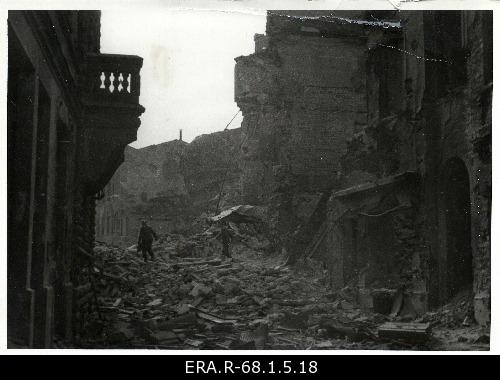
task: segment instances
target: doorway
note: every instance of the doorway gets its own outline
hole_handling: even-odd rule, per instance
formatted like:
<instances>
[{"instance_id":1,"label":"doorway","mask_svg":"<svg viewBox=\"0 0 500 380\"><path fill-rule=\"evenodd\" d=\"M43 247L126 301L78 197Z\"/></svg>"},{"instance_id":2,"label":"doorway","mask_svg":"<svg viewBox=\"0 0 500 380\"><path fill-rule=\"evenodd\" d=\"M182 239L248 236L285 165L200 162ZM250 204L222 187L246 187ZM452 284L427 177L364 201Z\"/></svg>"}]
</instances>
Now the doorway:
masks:
<instances>
[{"instance_id":1,"label":"doorway","mask_svg":"<svg viewBox=\"0 0 500 380\"><path fill-rule=\"evenodd\" d=\"M473 264L471 242L471 217L470 212L471 208L469 178L467 169L463 161L457 158L448 161L443 174L443 178L442 201L444 217L444 230L442 229L445 245L444 253L445 257L445 264L443 273L446 277L445 282L445 298L448 300L461 291L467 288L471 288L473 281Z\"/></svg>"}]
</instances>

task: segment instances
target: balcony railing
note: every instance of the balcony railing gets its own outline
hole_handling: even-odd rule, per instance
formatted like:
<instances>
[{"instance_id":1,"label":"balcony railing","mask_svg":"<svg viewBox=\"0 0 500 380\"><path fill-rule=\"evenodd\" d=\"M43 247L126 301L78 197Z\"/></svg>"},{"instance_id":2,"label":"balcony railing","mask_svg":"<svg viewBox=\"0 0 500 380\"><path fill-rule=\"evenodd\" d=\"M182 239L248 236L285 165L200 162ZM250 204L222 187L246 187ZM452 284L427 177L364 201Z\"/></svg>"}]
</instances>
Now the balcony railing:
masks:
<instances>
[{"instance_id":1,"label":"balcony railing","mask_svg":"<svg viewBox=\"0 0 500 380\"><path fill-rule=\"evenodd\" d=\"M136 56L112 54L88 54L86 57L85 72L83 80L84 98L86 104L110 106L111 105L138 105L140 92L140 70L142 66L143 58Z\"/></svg>"},{"instance_id":2,"label":"balcony railing","mask_svg":"<svg viewBox=\"0 0 500 380\"><path fill-rule=\"evenodd\" d=\"M144 108L139 104L140 86L140 71L143 60L137 56L93 53L87 55L80 79L80 84L83 107L83 114L85 130L85 140L82 150L84 157L80 175L86 185L89 194L95 194L104 187L123 160L123 154L125 147L136 139L138 128L140 124L140 115L144 112Z\"/></svg>"}]
</instances>

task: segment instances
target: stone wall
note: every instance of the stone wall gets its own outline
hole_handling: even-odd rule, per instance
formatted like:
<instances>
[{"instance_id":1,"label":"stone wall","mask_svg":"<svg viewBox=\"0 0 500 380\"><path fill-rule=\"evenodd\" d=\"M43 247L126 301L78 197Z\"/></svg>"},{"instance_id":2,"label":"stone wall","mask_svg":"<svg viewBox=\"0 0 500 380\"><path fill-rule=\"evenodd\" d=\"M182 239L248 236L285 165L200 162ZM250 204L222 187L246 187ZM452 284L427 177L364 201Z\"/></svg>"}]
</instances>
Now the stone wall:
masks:
<instances>
[{"instance_id":1,"label":"stone wall","mask_svg":"<svg viewBox=\"0 0 500 380\"><path fill-rule=\"evenodd\" d=\"M214 213L239 202L240 196L240 190L239 186L240 172L238 161L241 142L241 128L197 136L186 148L180 169L185 181L188 194L196 213Z\"/></svg>"},{"instance_id":2,"label":"stone wall","mask_svg":"<svg viewBox=\"0 0 500 380\"><path fill-rule=\"evenodd\" d=\"M196 137L191 143L176 140L139 149L127 147L124 162L105 189L105 197L97 203L96 222L96 240L119 245L130 245L136 242L141 220L146 219L153 228L160 234L185 231L191 229L193 220L203 213L215 213L217 208L221 209L239 203L239 176L238 161L235 157L240 147L240 128ZM219 193L222 195L219 203Z\"/></svg>"},{"instance_id":3,"label":"stone wall","mask_svg":"<svg viewBox=\"0 0 500 380\"><path fill-rule=\"evenodd\" d=\"M395 212L393 220L403 221L392 226L397 238L397 245L387 243L387 251L397 250L402 258L407 257L407 264L400 270L400 285L406 288L419 312L446 302L459 290L456 284L467 286L469 273L471 277L471 289L476 297L476 319L481 323L487 323L488 318L489 270L489 229L490 221L488 201L490 197L491 173L488 168L492 160L487 148L492 146L489 125L488 80L483 76L489 59L484 50L492 36L484 33L486 13L476 12L458 12L454 14L435 12L402 14L408 21L403 32L405 46L408 53L404 55L405 76L400 76L401 83L400 104L395 103L389 107L389 117L371 117L366 129L349 142L349 151L342 159L342 182L347 186L376 183L394 173L415 172L419 179L414 195L411 199L413 212L402 219L400 212ZM453 268L463 266L449 255L464 249L462 261L467 262L467 255L472 254L472 261L467 268ZM470 136L478 136L484 153L481 159L475 149ZM461 198L466 208L457 214L456 206L450 198ZM339 240L351 239L348 235L340 233ZM452 235L469 235L462 241ZM337 251L331 251L332 256L344 250L337 245ZM478 195L480 182L484 191L483 196ZM394 83L389 83L388 87L398 91ZM464 218L463 227L458 225L460 218ZM458 179L463 171L465 180ZM352 210L353 205L343 204ZM456 33L448 33L456 27ZM332 207L332 213L338 206Z\"/></svg>"},{"instance_id":4,"label":"stone wall","mask_svg":"<svg viewBox=\"0 0 500 380\"><path fill-rule=\"evenodd\" d=\"M349 140L365 126L368 121L365 35L363 26L334 19L323 21L314 20L315 13L308 14L314 19L303 21L300 14L290 17L291 13L269 12L266 36L256 35L256 51L253 55L236 58L235 77L235 99L243 114L242 132L244 136L241 155L241 189L244 202L254 204L270 204L273 230L278 245L286 246L292 257L309 244L314 232L307 227L320 199L339 184L341 167L340 157L347 151ZM356 12L339 12L339 17L358 17Z\"/></svg>"},{"instance_id":5,"label":"stone wall","mask_svg":"<svg viewBox=\"0 0 500 380\"><path fill-rule=\"evenodd\" d=\"M100 11L13 10L8 12L8 140L8 194L9 204L8 227L8 329L9 347L52 348L55 340L66 346L73 344L85 327L86 318L92 309L89 278L84 272L91 266L93 255L95 199L121 161L124 147L135 140L143 108L139 103L141 57L116 54L100 54ZM134 84L130 92L120 94L95 85L99 76L108 70L132 75Z\"/></svg>"},{"instance_id":6,"label":"stone wall","mask_svg":"<svg viewBox=\"0 0 500 380\"><path fill-rule=\"evenodd\" d=\"M355 37L346 38L324 38L319 30L268 36L267 47L249 56L236 58L235 75L235 99L245 115L242 127L246 140L243 146L242 179L243 195L253 202L265 202L275 185L273 166L284 166L294 181L306 191L315 192L330 188L336 181L339 168L338 158L346 149L346 139L354 134L359 127L366 124L367 114L366 95L365 58L363 41Z\"/></svg>"},{"instance_id":7,"label":"stone wall","mask_svg":"<svg viewBox=\"0 0 500 380\"><path fill-rule=\"evenodd\" d=\"M359 288L370 287L404 289L417 314L448 301L471 276L471 289L475 295L476 321L486 324L489 317L491 168L491 84L492 50L491 15L487 12L343 12L269 11L266 34L255 36L256 52L250 56L237 58L235 72L235 98L243 113L242 178L242 197L251 203L269 203L274 214L275 239L284 247L294 247L306 256L312 246L321 246L324 251L316 254L329 265L333 287L341 287L351 283ZM319 199L331 193L327 216L318 220L319 209L325 206ZM305 217L297 215L303 204L309 211ZM323 234L320 225L326 223L329 233ZM299 199L315 199L308 206ZM451 259L456 254L464 254L463 259ZM463 279L463 284L457 283L457 276ZM456 235L466 236L462 242ZM383 268L391 268L391 275Z\"/></svg>"}]
</instances>

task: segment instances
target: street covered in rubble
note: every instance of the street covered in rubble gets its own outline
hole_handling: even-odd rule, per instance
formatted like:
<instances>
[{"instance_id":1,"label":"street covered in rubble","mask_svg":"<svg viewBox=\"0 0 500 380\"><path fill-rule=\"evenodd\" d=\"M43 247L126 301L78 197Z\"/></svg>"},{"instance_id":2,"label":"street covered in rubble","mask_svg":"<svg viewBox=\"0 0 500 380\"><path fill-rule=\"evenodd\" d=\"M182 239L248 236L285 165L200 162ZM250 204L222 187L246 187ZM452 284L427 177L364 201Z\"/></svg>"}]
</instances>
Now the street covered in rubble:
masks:
<instances>
[{"instance_id":1,"label":"street covered in rubble","mask_svg":"<svg viewBox=\"0 0 500 380\"><path fill-rule=\"evenodd\" d=\"M320 263L310 259L303 260L292 266L283 265L285 258L270 250L271 244L256 223L230 223L231 233L235 236L231 258L223 258L221 245L216 236L219 228L216 224L200 226L199 220L197 228L207 228L199 233L189 236L170 234L162 236L154 245L156 260L145 262L134 246L124 249L98 243L94 249L96 260L89 268L95 289L96 303L89 302L89 307L94 309L84 330L81 348L205 349L269 349L273 350L296 349L349 349L464 350L468 349L483 350L489 348L489 332L471 324L470 294L460 294L448 305L419 317L397 297L394 303L377 305L380 313L362 309L357 305L354 286L347 286L338 291L332 291L327 285L326 272Z\"/></svg>"},{"instance_id":2,"label":"street covered in rubble","mask_svg":"<svg viewBox=\"0 0 500 380\"><path fill-rule=\"evenodd\" d=\"M246 9L242 2L225 2L227 7L242 7L241 11L164 7L139 9L62 11L8 11L8 197L7 324L9 348L157 349L164 350L490 350L491 276L493 18L492 10L290 10Z\"/></svg>"},{"instance_id":3,"label":"street covered in rubble","mask_svg":"<svg viewBox=\"0 0 500 380\"><path fill-rule=\"evenodd\" d=\"M238 108L223 129L184 142L181 129L177 139L139 148L125 147L123 161L96 201L94 248L87 265L91 290L81 303L82 322L81 344L93 347L183 349L282 349L489 350L490 294L491 118L490 37L485 34L491 22L488 13L433 12L281 11L266 11L265 33L253 35L253 53L233 57L234 101ZM153 247L157 259L145 262L135 243L146 221L159 236ZM481 51L469 39L467 48L475 59L466 59L465 46L454 37L466 33L483 42ZM434 57L453 57L453 65L443 66ZM240 127L227 129L241 112ZM413 53L403 54L410 45Z\"/></svg>"}]
</instances>

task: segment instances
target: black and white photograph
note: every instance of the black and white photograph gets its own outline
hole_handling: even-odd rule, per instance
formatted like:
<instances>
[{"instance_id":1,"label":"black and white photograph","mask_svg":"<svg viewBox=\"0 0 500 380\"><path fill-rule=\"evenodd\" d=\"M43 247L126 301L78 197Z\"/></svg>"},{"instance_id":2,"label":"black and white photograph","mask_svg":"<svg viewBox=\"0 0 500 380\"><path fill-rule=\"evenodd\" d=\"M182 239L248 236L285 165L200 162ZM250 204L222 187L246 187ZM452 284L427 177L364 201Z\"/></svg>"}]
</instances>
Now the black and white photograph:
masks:
<instances>
[{"instance_id":1,"label":"black and white photograph","mask_svg":"<svg viewBox=\"0 0 500 380\"><path fill-rule=\"evenodd\" d=\"M476 9L455 9L435 4L430 10L421 2L374 1L376 9L359 8L363 2L335 1L278 2L214 0L210 1L116 2L95 9L71 0L63 10L42 1L22 10L12 2L4 20L4 80L6 196L5 293L7 349L211 351L247 352L336 351L490 351L491 301L493 21L497 11L478 0Z\"/></svg>"}]
</instances>

